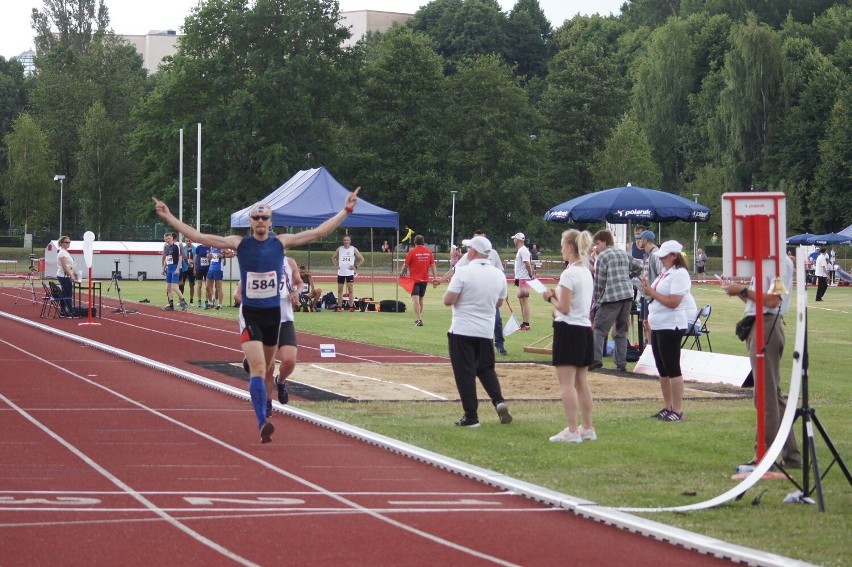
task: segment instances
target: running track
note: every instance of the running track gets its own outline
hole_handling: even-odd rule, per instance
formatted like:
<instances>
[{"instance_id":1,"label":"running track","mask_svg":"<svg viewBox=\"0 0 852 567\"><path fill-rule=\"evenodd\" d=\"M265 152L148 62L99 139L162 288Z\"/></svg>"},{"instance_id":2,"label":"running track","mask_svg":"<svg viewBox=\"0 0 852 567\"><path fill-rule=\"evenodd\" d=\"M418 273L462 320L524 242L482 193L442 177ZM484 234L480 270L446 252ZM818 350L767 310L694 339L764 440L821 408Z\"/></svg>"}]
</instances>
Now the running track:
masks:
<instances>
[{"instance_id":1,"label":"running track","mask_svg":"<svg viewBox=\"0 0 852 567\"><path fill-rule=\"evenodd\" d=\"M273 443L260 445L251 408L245 401L0 315L0 540L2 565L93 564L270 565L284 560L288 565L440 565L445 564L552 565L556 564L657 565L662 561L693 565L721 564L721 560L583 518L498 487L490 486L298 419L276 413ZM245 383L192 364L193 360L240 360L233 322L213 320L189 313L165 314L154 308L142 308L151 313L122 317L108 313L99 326L78 326L79 320L39 320L51 326L245 389ZM0 296L1 309L17 317L36 320L40 307L12 303L7 289ZM399 361L407 354L389 348L365 353L364 345L354 345L359 360ZM300 334L300 360L312 357L311 338ZM338 356L357 356L338 341Z\"/></svg>"}]
</instances>

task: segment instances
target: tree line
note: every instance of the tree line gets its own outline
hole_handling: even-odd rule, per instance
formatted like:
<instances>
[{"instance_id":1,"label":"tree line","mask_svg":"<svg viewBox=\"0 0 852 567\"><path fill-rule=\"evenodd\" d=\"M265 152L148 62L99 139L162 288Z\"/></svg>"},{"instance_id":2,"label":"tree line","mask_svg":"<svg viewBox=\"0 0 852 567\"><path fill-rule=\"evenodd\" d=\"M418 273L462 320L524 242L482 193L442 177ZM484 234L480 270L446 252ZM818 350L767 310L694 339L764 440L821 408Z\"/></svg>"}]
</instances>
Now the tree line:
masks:
<instances>
[{"instance_id":1,"label":"tree line","mask_svg":"<svg viewBox=\"0 0 852 567\"><path fill-rule=\"evenodd\" d=\"M432 0L405 25L367 36L347 50L337 0L208 0L187 17L177 52L148 76L136 51L112 32L105 0L44 0L43 9L32 11L37 50L35 74L26 77L18 60L0 60L0 204L8 231L57 231L59 211L54 174L65 174L63 227L72 234L93 229L100 239L150 238L154 217L149 195L158 195L177 209L179 129L185 130L184 188L195 188L196 123L202 123L202 231L227 232L230 213L266 195L300 169L325 166L347 187L362 186L365 200L400 213L400 222L446 247L454 191L456 240L481 226L500 243L519 230L539 241L555 240L562 227L541 220L547 208L579 195L629 183L698 198L714 211L710 222L699 227L702 236L721 231L720 194L730 191L784 191L787 195L788 233L835 231L852 222L852 5L849 0L628 0L615 16L578 16L553 26L535 0L519 0L507 14L495 0ZM184 216L195 219L194 190L185 190ZM671 229L691 239L691 225Z\"/></svg>"}]
</instances>

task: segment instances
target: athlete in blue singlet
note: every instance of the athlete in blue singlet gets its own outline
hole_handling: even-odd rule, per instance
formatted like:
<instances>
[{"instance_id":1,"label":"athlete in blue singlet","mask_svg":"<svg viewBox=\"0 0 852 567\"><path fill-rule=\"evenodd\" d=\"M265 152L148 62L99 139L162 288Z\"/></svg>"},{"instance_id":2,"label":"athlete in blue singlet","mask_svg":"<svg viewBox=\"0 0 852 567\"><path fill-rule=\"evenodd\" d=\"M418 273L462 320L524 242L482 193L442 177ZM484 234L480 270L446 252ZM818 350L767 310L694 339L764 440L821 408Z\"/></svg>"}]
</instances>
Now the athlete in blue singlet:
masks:
<instances>
[{"instance_id":1,"label":"athlete in blue singlet","mask_svg":"<svg viewBox=\"0 0 852 567\"><path fill-rule=\"evenodd\" d=\"M347 195L343 210L317 227L296 233L275 235L271 233L272 210L266 203L259 203L251 207L249 212L251 235L244 238L236 235L222 236L202 233L176 218L162 201L152 197L158 216L192 240L209 246L236 250L241 272L240 284L243 294L241 314L245 321L245 329L240 335L243 351L250 370L250 381L249 390L259 429L262 443L270 442L275 427L266 416L268 393L264 381L267 370L273 366L278 345L278 331L280 320L280 307L278 290L285 250L303 245L326 236L341 224L346 217L354 211L360 187Z\"/></svg>"}]
</instances>

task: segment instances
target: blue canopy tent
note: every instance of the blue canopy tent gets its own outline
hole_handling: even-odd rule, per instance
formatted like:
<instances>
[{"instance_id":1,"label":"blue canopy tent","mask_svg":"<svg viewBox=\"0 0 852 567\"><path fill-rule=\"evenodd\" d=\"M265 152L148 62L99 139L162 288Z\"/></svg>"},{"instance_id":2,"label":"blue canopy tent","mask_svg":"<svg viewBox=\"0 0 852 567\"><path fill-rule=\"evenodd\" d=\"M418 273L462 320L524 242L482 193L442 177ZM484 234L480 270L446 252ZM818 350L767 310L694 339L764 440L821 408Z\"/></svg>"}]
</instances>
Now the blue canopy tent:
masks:
<instances>
[{"instance_id":1,"label":"blue canopy tent","mask_svg":"<svg viewBox=\"0 0 852 567\"><path fill-rule=\"evenodd\" d=\"M350 190L342 186L325 168L321 168L299 171L280 187L259 201L267 203L273 210L272 226L280 227L292 226L301 227L315 227L333 216L340 211ZM392 228L398 230L399 213L379 207L359 198L355 211L346 218L341 225L345 227L383 228ZM249 228L249 212L252 205L231 214L231 228Z\"/></svg>"},{"instance_id":2,"label":"blue canopy tent","mask_svg":"<svg viewBox=\"0 0 852 567\"><path fill-rule=\"evenodd\" d=\"M270 194L258 201L268 204L273 210L272 227L316 227L342 210L350 190L341 185L324 167L312 169L299 171L285 183ZM395 230L399 241L399 214L372 204L359 197L355 210L340 225L344 227L371 228L370 246L372 251L372 228L391 228ZM248 207L231 214L231 228L245 228L250 226L249 212L254 203ZM310 264L310 249L308 264Z\"/></svg>"},{"instance_id":3,"label":"blue canopy tent","mask_svg":"<svg viewBox=\"0 0 852 567\"><path fill-rule=\"evenodd\" d=\"M825 234L812 236L804 241L810 245L835 245L852 243L852 236L846 236L835 233L829 233Z\"/></svg>"},{"instance_id":4,"label":"blue canopy tent","mask_svg":"<svg viewBox=\"0 0 852 567\"><path fill-rule=\"evenodd\" d=\"M852 237L852 224L851 224L837 234L839 234L843 236L848 236Z\"/></svg>"}]
</instances>

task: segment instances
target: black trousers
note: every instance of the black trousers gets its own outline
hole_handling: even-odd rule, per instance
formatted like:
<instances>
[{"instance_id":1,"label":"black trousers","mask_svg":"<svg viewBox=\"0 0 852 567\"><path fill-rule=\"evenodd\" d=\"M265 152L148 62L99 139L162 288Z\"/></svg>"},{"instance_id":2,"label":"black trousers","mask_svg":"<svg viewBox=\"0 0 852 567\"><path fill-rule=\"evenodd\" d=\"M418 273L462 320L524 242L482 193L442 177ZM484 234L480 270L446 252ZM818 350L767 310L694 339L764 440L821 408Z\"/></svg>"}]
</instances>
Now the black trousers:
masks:
<instances>
[{"instance_id":1,"label":"black trousers","mask_svg":"<svg viewBox=\"0 0 852 567\"><path fill-rule=\"evenodd\" d=\"M817 276L817 285L816 300L821 301L827 289L828 285L827 281L827 277Z\"/></svg>"},{"instance_id":2,"label":"black trousers","mask_svg":"<svg viewBox=\"0 0 852 567\"><path fill-rule=\"evenodd\" d=\"M493 342L488 338L474 337L448 333L449 354L456 383L466 418L478 420L478 399L476 387L477 377L495 406L504 401L499 381L495 371L495 358Z\"/></svg>"}]
</instances>

